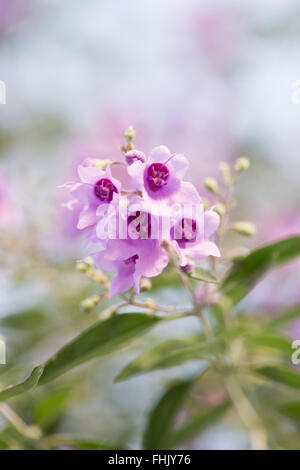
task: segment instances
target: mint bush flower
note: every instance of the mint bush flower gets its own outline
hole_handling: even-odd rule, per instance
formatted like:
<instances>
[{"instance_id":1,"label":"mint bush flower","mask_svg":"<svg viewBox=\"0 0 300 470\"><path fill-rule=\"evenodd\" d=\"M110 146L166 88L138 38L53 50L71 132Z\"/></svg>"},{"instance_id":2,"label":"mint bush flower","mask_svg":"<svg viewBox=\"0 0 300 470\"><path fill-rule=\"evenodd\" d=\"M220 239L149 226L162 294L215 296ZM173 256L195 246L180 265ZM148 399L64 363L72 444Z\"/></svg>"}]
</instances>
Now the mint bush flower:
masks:
<instances>
[{"instance_id":1,"label":"mint bush flower","mask_svg":"<svg viewBox=\"0 0 300 470\"><path fill-rule=\"evenodd\" d=\"M204 213L204 221L203 234L200 233L200 223L195 219L181 218L171 229L170 237L171 239L170 244L179 256L179 260L180 266L184 266L189 265L190 261L188 260L200 260L210 256L220 257L221 255L219 249L215 243L208 239L216 232L220 222L220 217L214 210L206 210Z\"/></svg>"},{"instance_id":2,"label":"mint bush flower","mask_svg":"<svg viewBox=\"0 0 300 470\"><path fill-rule=\"evenodd\" d=\"M105 170L101 170L93 166L78 165L78 174L81 181L70 185L70 193L73 198L69 203L71 209L73 204L80 203L82 206L79 216L77 226L79 230L85 229L96 224L97 220L97 210L99 206L106 205L111 203L116 204L118 200L121 189L121 184L117 179L112 176L110 165Z\"/></svg>"},{"instance_id":3,"label":"mint bush flower","mask_svg":"<svg viewBox=\"0 0 300 470\"><path fill-rule=\"evenodd\" d=\"M110 285L110 298L133 287L138 294L140 291L140 280L142 276L147 277L154 277L160 274L168 264L168 256L166 250L161 247L159 241L155 240L144 240L140 239L136 240L108 240L105 251L99 252L93 255L93 259L96 267L106 271L115 273Z\"/></svg>"},{"instance_id":4,"label":"mint bush flower","mask_svg":"<svg viewBox=\"0 0 300 470\"><path fill-rule=\"evenodd\" d=\"M170 197L184 189L186 193L187 188L181 188L182 183L181 181L188 168L188 161L182 154L172 154L166 146L161 145L152 150L147 161L143 162L139 158L128 167L128 172L131 177L135 187L139 190L143 192L143 196L148 199L158 202L167 198L171 201ZM184 195L188 198L188 193Z\"/></svg>"}]
</instances>

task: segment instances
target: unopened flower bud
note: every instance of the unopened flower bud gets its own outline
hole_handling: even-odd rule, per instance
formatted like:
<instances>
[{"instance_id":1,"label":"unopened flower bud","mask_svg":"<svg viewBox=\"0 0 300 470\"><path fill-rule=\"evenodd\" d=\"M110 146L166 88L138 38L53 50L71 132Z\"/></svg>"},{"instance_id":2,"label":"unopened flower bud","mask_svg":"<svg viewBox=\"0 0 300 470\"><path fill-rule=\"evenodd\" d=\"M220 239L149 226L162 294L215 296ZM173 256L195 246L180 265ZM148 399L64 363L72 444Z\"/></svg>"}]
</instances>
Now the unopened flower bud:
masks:
<instances>
[{"instance_id":1,"label":"unopened flower bud","mask_svg":"<svg viewBox=\"0 0 300 470\"><path fill-rule=\"evenodd\" d=\"M181 266L181 270L187 274L191 274L193 272L193 268L194 266L190 263L186 264L185 266Z\"/></svg>"},{"instance_id":2,"label":"unopened flower bud","mask_svg":"<svg viewBox=\"0 0 300 470\"><path fill-rule=\"evenodd\" d=\"M151 298L146 298L144 301L144 306L151 309L155 309L157 306L156 302Z\"/></svg>"},{"instance_id":3,"label":"unopened flower bud","mask_svg":"<svg viewBox=\"0 0 300 470\"><path fill-rule=\"evenodd\" d=\"M204 182L204 187L211 192L217 195L220 191L219 192L219 187L218 183L216 179L212 177L207 177Z\"/></svg>"},{"instance_id":4,"label":"unopened flower bud","mask_svg":"<svg viewBox=\"0 0 300 470\"><path fill-rule=\"evenodd\" d=\"M90 268L87 272L88 277L95 282L96 282L102 285L106 286L110 285L109 284L108 278L105 275L102 270L93 268Z\"/></svg>"},{"instance_id":5,"label":"unopened flower bud","mask_svg":"<svg viewBox=\"0 0 300 470\"><path fill-rule=\"evenodd\" d=\"M211 204L209 200L205 198L202 198L203 209L205 210L209 208Z\"/></svg>"},{"instance_id":6,"label":"unopened flower bud","mask_svg":"<svg viewBox=\"0 0 300 470\"><path fill-rule=\"evenodd\" d=\"M80 304L80 310L85 313L87 313L91 311L99 302L101 298L101 295L96 295L91 297L90 297L83 300Z\"/></svg>"},{"instance_id":7,"label":"unopened flower bud","mask_svg":"<svg viewBox=\"0 0 300 470\"><path fill-rule=\"evenodd\" d=\"M127 143L132 141L135 138L136 134L134 129L132 125L130 125L128 129L125 131L124 136L127 142Z\"/></svg>"},{"instance_id":8,"label":"unopened flower bud","mask_svg":"<svg viewBox=\"0 0 300 470\"><path fill-rule=\"evenodd\" d=\"M145 162L146 158L145 159L145 155L143 152L136 150L131 150L125 153L125 159L127 163L129 166L135 162L138 161Z\"/></svg>"},{"instance_id":9,"label":"unopened flower bud","mask_svg":"<svg viewBox=\"0 0 300 470\"><path fill-rule=\"evenodd\" d=\"M226 186L231 186L233 182L231 171L229 166L228 163L224 162L221 162L219 166L220 170L222 173L224 182Z\"/></svg>"},{"instance_id":10,"label":"unopened flower bud","mask_svg":"<svg viewBox=\"0 0 300 470\"><path fill-rule=\"evenodd\" d=\"M140 291L143 292L149 291L151 289L152 285L151 281L147 278L142 278L141 280L140 287Z\"/></svg>"},{"instance_id":11,"label":"unopened flower bud","mask_svg":"<svg viewBox=\"0 0 300 470\"><path fill-rule=\"evenodd\" d=\"M76 264L76 269L82 272L86 272L90 269L90 265L87 263L83 261L78 261Z\"/></svg>"},{"instance_id":12,"label":"unopened flower bud","mask_svg":"<svg viewBox=\"0 0 300 470\"><path fill-rule=\"evenodd\" d=\"M226 208L224 204L222 203L217 203L213 209L214 211L222 217L226 212Z\"/></svg>"},{"instance_id":13,"label":"unopened flower bud","mask_svg":"<svg viewBox=\"0 0 300 470\"><path fill-rule=\"evenodd\" d=\"M87 158L86 160L85 158L84 164L85 166L94 167L100 170L104 170L108 167L107 166L112 164L113 162L112 160L106 159Z\"/></svg>"},{"instance_id":14,"label":"unopened flower bud","mask_svg":"<svg viewBox=\"0 0 300 470\"><path fill-rule=\"evenodd\" d=\"M232 229L238 233L245 236L251 236L255 234L256 233L256 229L255 225L251 222L245 221L239 221L241 222L237 222L232 225Z\"/></svg>"},{"instance_id":15,"label":"unopened flower bud","mask_svg":"<svg viewBox=\"0 0 300 470\"><path fill-rule=\"evenodd\" d=\"M234 170L238 173L248 169L250 167L250 163L249 159L245 156L240 156L236 161L234 168Z\"/></svg>"}]
</instances>

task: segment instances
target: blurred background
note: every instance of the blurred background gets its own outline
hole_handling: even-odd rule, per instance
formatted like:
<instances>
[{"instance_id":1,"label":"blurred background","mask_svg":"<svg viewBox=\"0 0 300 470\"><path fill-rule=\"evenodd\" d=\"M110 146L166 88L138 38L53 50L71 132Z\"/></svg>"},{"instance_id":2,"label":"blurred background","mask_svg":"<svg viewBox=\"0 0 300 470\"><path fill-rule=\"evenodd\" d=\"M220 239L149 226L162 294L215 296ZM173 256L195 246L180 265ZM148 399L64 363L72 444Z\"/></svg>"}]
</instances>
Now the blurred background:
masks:
<instances>
[{"instance_id":1,"label":"blurred background","mask_svg":"<svg viewBox=\"0 0 300 470\"><path fill-rule=\"evenodd\" d=\"M293 98L293 83L300 79L300 4L295 0L172 0L144 2L136 0L64 0L0 0L0 79L6 84L6 104L0 104L0 334L5 336L7 344L7 365L0 365L0 388L23 376L32 366L41 362L73 336L96 320L101 311L85 315L79 309L80 300L98 291L96 286L75 268L75 261L80 257L82 242L74 229L74 215L60 206L66 197L57 186L74 177L77 163L87 157L122 159L120 148L125 130L131 123L137 132L136 145L146 153L158 144L165 144L174 152L184 153L191 163L187 178L195 184L203 196L208 197L202 185L205 176L217 176L220 161L234 162L239 155L248 155L252 166L237 188L236 197L239 202L234 214L237 219L251 220L257 225L257 235L247 242L249 247L300 232L299 189L300 106ZM122 353L81 366L49 386L14 400L15 408L28 423L38 423L46 429L132 448L141 447L141 433L149 410L169 381L192 373L200 365L194 364L144 376L114 385L113 378L129 358L166 336L177 337L195 329L195 319L173 321L171 327L159 327L136 341ZM297 262L268 276L245 300L245 305L270 311L300 300L300 266ZM186 448L247 448L249 444L246 432L229 420L186 444ZM174 287L162 284L155 287L155 297L165 304L174 303ZM0 440L16 447L24 445L0 418ZM53 418L42 413L50 399L59 404ZM291 337L300 338L299 321L288 330ZM185 306L189 301L176 287L176 298Z\"/></svg>"}]
</instances>

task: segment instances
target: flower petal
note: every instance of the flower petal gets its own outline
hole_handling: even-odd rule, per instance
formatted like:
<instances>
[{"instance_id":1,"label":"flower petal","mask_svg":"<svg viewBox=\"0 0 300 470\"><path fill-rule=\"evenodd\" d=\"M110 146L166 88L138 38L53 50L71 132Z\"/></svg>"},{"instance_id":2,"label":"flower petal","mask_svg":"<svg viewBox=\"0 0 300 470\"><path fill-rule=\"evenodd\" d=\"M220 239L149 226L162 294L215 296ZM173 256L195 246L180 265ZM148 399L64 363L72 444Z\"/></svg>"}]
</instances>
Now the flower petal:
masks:
<instances>
[{"instance_id":1,"label":"flower petal","mask_svg":"<svg viewBox=\"0 0 300 470\"><path fill-rule=\"evenodd\" d=\"M215 211L211 210L208 210L204 212L204 234L206 239L210 238L210 237L217 229L220 223L220 216Z\"/></svg>"},{"instance_id":2,"label":"flower petal","mask_svg":"<svg viewBox=\"0 0 300 470\"><path fill-rule=\"evenodd\" d=\"M171 155L171 153L169 149L165 146L163 145L161 145L154 148L153 149L150 154L148 160L148 165L156 162L160 162L162 163L166 161Z\"/></svg>"},{"instance_id":3,"label":"flower petal","mask_svg":"<svg viewBox=\"0 0 300 470\"><path fill-rule=\"evenodd\" d=\"M91 184L95 184L98 180L102 178L104 174L104 172L94 167L87 167L79 164L78 169L78 174L80 178L83 183Z\"/></svg>"},{"instance_id":4,"label":"flower petal","mask_svg":"<svg viewBox=\"0 0 300 470\"><path fill-rule=\"evenodd\" d=\"M79 230L85 229L87 227L94 225L96 222L96 215L94 209L87 208L80 212L79 218L78 222L77 227Z\"/></svg>"},{"instance_id":5,"label":"flower petal","mask_svg":"<svg viewBox=\"0 0 300 470\"><path fill-rule=\"evenodd\" d=\"M180 154L176 154L171 160L170 162L174 169L176 173L177 177L182 178L186 172L189 166L189 165L188 161L184 155Z\"/></svg>"}]
</instances>

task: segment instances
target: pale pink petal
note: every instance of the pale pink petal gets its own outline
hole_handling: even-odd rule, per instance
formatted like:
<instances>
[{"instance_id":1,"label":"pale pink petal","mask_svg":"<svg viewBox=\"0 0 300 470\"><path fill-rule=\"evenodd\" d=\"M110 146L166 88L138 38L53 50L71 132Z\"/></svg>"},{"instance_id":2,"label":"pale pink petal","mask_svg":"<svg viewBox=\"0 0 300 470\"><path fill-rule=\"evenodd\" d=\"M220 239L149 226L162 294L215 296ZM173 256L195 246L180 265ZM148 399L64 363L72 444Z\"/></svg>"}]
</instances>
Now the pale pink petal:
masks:
<instances>
[{"instance_id":1,"label":"pale pink petal","mask_svg":"<svg viewBox=\"0 0 300 470\"><path fill-rule=\"evenodd\" d=\"M210 238L210 237L217 229L220 223L220 216L215 211L211 210L207 210L204 214L204 230L205 238Z\"/></svg>"},{"instance_id":2,"label":"pale pink petal","mask_svg":"<svg viewBox=\"0 0 300 470\"><path fill-rule=\"evenodd\" d=\"M84 204L88 204L92 201L94 200L93 189L88 185L80 183L76 183L73 187L70 192L73 197L77 199L80 203Z\"/></svg>"},{"instance_id":3,"label":"pale pink petal","mask_svg":"<svg viewBox=\"0 0 300 470\"><path fill-rule=\"evenodd\" d=\"M85 229L85 228L95 224L96 222L96 217L95 212L93 209L87 208L89 209L85 209L80 213L78 222L77 227L80 230Z\"/></svg>"},{"instance_id":4,"label":"pale pink petal","mask_svg":"<svg viewBox=\"0 0 300 470\"><path fill-rule=\"evenodd\" d=\"M136 161L136 162L129 166L128 169L128 173L132 179L134 185L136 189L142 190L143 188L144 178L145 164L140 161Z\"/></svg>"},{"instance_id":5,"label":"pale pink petal","mask_svg":"<svg viewBox=\"0 0 300 470\"><path fill-rule=\"evenodd\" d=\"M211 256L220 257L221 255L219 249L216 244L210 241L206 240L205 240L200 243L190 244L189 244L188 248L184 250L187 255L195 259L203 259L204 257Z\"/></svg>"},{"instance_id":6,"label":"pale pink petal","mask_svg":"<svg viewBox=\"0 0 300 470\"><path fill-rule=\"evenodd\" d=\"M94 184L100 179L103 178L104 172L94 167L86 167L82 165L78 165L78 174L82 182L85 183L93 185Z\"/></svg>"},{"instance_id":7,"label":"pale pink petal","mask_svg":"<svg viewBox=\"0 0 300 470\"><path fill-rule=\"evenodd\" d=\"M153 163L158 162L164 163L171 155L171 153L170 151L166 146L162 145L154 148L153 149L150 154L147 163L149 164L148 165Z\"/></svg>"},{"instance_id":8,"label":"pale pink petal","mask_svg":"<svg viewBox=\"0 0 300 470\"><path fill-rule=\"evenodd\" d=\"M182 178L186 172L189 166L189 165L188 161L184 155L180 154L176 154L170 161L170 163L173 167L176 173L177 177Z\"/></svg>"}]
</instances>

